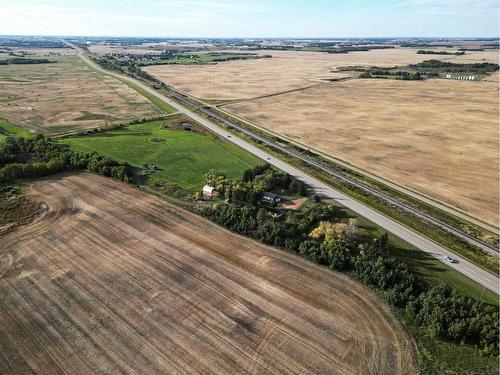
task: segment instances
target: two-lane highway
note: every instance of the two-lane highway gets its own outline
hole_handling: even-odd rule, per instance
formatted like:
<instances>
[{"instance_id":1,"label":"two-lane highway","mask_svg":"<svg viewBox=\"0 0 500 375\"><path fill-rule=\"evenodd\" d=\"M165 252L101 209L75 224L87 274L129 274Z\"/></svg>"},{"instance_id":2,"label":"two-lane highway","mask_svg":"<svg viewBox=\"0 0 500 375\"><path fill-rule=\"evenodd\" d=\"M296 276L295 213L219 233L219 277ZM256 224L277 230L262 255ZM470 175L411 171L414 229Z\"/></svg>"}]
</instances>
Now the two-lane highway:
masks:
<instances>
[{"instance_id":1,"label":"two-lane highway","mask_svg":"<svg viewBox=\"0 0 500 375\"><path fill-rule=\"evenodd\" d=\"M291 165L279 159L232 134L208 120L198 115L182 105L170 99L143 83L130 77L105 70L86 57L83 50L72 44L67 43L72 47L78 50L81 58L95 69L121 80L129 82L161 100L204 126L213 132L293 176L300 179L313 188L320 194L332 199L383 228L389 232L399 237L419 249L444 262L443 256L450 256L459 262L447 265L487 288L499 294L499 277L477 266L433 241L405 226L342 193Z\"/></svg>"}]
</instances>

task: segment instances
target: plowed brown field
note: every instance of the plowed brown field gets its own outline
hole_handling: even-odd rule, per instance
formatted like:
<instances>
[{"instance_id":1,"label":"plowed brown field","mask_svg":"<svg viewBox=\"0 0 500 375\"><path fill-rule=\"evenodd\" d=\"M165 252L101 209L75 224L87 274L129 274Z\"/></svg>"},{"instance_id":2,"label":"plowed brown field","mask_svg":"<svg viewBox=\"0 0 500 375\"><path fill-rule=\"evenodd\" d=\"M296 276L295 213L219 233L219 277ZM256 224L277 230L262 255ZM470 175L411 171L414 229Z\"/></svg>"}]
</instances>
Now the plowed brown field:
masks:
<instances>
[{"instance_id":1,"label":"plowed brown field","mask_svg":"<svg viewBox=\"0 0 500 375\"><path fill-rule=\"evenodd\" d=\"M294 256L233 234L199 217L127 185L89 174L60 176L35 183L28 189L31 196L48 204L49 210L43 220L0 238L0 374L52 373L128 373L145 374L200 373L209 374L250 373L415 374L413 342L384 303L373 293L342 275L331 272Z\"/></svg>"}]
</instances>

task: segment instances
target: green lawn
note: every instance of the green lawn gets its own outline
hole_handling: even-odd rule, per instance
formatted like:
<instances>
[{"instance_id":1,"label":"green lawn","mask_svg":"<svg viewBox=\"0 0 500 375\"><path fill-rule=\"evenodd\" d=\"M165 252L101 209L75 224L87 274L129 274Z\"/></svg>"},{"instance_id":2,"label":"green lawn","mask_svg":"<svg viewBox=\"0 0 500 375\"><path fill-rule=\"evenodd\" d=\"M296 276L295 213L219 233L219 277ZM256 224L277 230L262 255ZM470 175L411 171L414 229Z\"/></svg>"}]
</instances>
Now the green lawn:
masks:
<instances>
[{"instance_id":1,"label":"green lawn","mask_svg":"<svg viewBox=\"0 0 500 375\"><path fill-rule=\"evenodd\" d=\"M241 178L244 170L262 163L262 161L229 142L210 135L206 135L184 130L170 130L160 128L164 121L160 120L126 127L95 135L64 139L60 141L71 146L75 151L88 152L95 151L119 161L127 162L134 166L142 168L145 163L158 166L159 170L152 172L148 179L148 183L164 182L177 185L183 189L191 191L200 190L204 174L212 169L231 178Z\"/></svg>"},{"instance_id":2,"label":"green lawn","mask_svg":"<svg viewBox=\"0 0 500 375\"><path fill-rule=\"evenodd\" d=\"M11 124L6 120L2 119L0 119L0 142L8 136L15 136L27 138L27 137L31 137L33 134L23 129L18 127Z\"/></svg>"}]
</instances>

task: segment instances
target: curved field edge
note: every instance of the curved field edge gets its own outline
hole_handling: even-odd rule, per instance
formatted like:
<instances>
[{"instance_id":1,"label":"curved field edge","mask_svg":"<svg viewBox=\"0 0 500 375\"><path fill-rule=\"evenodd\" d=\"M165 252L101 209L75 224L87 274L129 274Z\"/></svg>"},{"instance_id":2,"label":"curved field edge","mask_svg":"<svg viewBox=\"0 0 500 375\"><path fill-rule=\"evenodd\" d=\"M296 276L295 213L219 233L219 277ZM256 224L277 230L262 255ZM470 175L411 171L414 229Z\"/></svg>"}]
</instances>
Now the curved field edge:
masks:
<instances>
[{"instance_id":1,"label":"curved field edge","mask_svg":"<svg viewBox=\"0 0 500 375\"><path fill-rule=\"evenodd\" d=\"M198 373L210 368L215 372L235 371L269 373L281 372L296 373L302 372L355 374L364 373L415 373L414 342L388 307L373 293L345 276L315 265L291 254L273 249L229 232L195 215L125 184L88 174L58 176L35 183L29 193L37 199L46 201L50 209L44 220L1 238L1 258L12 257L9 268L0 279L2 300L2 324L6 329L0 343L8 361L2 361L3 371L21 373L50 366L53 372L64 369L81 372L102 370L109 372L120 370L135 373L150 371Z\"/></svg>"}]
</instances>

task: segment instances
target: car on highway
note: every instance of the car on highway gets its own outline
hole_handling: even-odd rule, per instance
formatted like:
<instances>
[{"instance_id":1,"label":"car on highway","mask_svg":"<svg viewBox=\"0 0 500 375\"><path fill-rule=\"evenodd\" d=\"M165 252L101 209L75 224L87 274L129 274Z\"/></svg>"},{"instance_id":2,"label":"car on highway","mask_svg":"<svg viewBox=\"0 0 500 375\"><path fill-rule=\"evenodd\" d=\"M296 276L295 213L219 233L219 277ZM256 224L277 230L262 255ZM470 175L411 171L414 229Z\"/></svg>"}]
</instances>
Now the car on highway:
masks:
<instances>
[{"instance_id":1,"label":"car on highway","mask_svg":"<svg viewBox=\"0 0 500 375\"><path fill-rule=\"evenodd\" d=\"M448 256L444 256L444 258L447 262L451 263L455 263L458 262L454 259Z\"/></svg>"}]
</instances>

